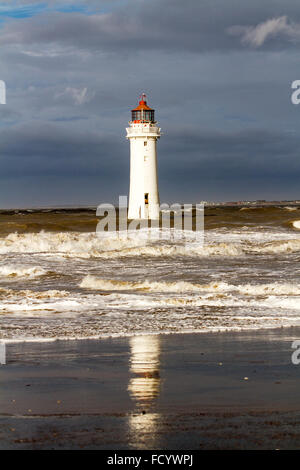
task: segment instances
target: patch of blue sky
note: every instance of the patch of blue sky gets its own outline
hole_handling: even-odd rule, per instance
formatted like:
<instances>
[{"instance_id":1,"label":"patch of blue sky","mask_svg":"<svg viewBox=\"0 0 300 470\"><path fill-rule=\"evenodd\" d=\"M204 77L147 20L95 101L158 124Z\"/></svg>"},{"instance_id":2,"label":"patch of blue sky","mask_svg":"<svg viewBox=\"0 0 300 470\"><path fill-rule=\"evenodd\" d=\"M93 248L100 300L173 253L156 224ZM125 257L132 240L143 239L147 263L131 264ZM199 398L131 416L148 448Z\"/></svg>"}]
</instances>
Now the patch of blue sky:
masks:
<instances>
[{"instance_id":1,"label":"patch of blue sky","mask_svg":"<svg viewBox=\"0 0 300 470\"><path fill-rule=\"evenodd\" d=\"M101 12L102 13L108 13L131 1L129 0L114 0L113 2L110 0L102 0L98 2L93 1L90 3L87 1L77 0L71 1L51 2L51 0L32 3L29 1L27 5L22 5L16 0L10 0L12 1L0 4L0 23L3 23L6 19L11 18L19 19L32 17L47 12L76 13L80 13L90 15Z\"/></svg>"},{"instance_id":2,"label":"patch of blue sky","mask_svg":"<svg viewBox=\"0 0 300 470\"><path fill-rule=\"evenodd\" d=\"M112 11L128 0L122 0L122 2L116 0L113 2L105 0L102 1L98 4L93 2L90 4L87 2L78 1L74 0L74 2L67 2L53 3L50 1L46 1L38 3L29 3L26 5L21 6L17 1L13 0L9 3L0 5L0 25L2 26L8 18L15 19L23 19L33 17L43 13L57 12L66 13L81 13L87 15L92 15L101 11L101 13L108 13Z\"/></svg>"},{"instance_id":3,"label":"patch of blue sky","mask_svg":"<svg viewBox=\"0 0 300 470\"><path fill-rule=\"evenodd\" d=\"M12 4L5 6L4 5L0 6L0 19L3 21L5 17L16 18L26 18L34 16L46 10L47 8L47 3L37 3L25 6L16 5L13 1Z\"/></svg>"},{"instance_id":4,"label":"patch of blue sky","mask_svg":"<svg viewBox=\"0 0 300 470\"><path fill-rule=\"evenodd\" d=\"M54 5L49 2L44 2L29 4L25 6L21 6L13 1L8 5L0 5L0 22L4 22L6 18L14 18L19 19L32 17L42 13L49 12L58 11L56 12L72 13L76 12L89 14L91 12L87 5L82 4L79 2L74 2L73 4L61 2L61 4Z\"/></svg>"}]
</instances>

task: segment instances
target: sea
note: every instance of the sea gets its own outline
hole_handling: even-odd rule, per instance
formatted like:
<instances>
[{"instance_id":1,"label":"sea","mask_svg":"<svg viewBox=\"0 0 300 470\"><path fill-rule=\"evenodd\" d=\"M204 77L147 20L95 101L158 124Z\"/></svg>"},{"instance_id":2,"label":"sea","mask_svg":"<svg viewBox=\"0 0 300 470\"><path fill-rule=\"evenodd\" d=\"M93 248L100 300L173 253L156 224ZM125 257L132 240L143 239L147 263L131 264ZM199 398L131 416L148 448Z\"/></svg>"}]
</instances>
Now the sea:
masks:
<instances>
[{"instance_id":1,"label":"sea","mask_svg":"<svg viewBox=\"0 0 300 470\"><path fill-rule=\"evenodd\" d=\"M281 328L300 325L300 206L276 206L226 206L206 207L204 215L204 241L189 232L180 237L177 228L170 229L171 233L158 228L156 237L149 237L149 229L145 228L128 237L122 231L108 232L100 236L95 232L99 221L95 208L0 210L0 340L5 342L44 341L183 333Z\"/></svg>"}]
</instances>

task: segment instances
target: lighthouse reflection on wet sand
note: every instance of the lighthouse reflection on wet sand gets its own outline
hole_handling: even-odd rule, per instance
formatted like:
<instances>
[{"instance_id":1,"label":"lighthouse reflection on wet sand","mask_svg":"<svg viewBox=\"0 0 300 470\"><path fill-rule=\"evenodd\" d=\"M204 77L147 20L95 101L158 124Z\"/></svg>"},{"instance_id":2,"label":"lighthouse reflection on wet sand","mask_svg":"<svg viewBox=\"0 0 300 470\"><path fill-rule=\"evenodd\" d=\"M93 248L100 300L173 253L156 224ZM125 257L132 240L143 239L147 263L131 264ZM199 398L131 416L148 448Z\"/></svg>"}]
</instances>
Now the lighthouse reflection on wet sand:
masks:
<instances>
[{"instance_id":1,"label":"lighthouse reflection on wet sand","mask_svg":"<svg viewBox=\"0 0 300 470\"><path fill-rule=\"evenodd\" d=\"M157 126L155 119L155 111L147 105L147 98L144 92L139 99L139 104L136 108L132 110L132 119L129 123L129 127L126 129L127 133L126 137L130 142L130 185L129 198L128 219L148 219L155 220L159 219L159 199L157 169L157 157L156 144L160 136L161 129Z\"/></svg>"}]
</instances>

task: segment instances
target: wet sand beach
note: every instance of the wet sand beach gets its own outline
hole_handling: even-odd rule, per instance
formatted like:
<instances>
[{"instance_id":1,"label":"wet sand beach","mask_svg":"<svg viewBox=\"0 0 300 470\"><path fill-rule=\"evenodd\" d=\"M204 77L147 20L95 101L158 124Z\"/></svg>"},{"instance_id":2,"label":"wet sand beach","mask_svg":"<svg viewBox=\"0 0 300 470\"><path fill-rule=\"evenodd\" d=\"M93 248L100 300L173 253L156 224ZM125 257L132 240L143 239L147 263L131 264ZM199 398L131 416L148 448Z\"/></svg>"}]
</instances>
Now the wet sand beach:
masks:
<instances>
[{"instance_id":1,"label":"wet sand beach","mask_svg":"<svg viewBox=\"0 0 300 470\"><path fill-rule=\"evenodd\" d=\"M300 408L299 381L300 367L291 363L292 341L300 338L300 327L250 331L136 336L95 340L12 343L7 343L7 364L0 366L0 449L242 449L294 449L300 447Z\"/></svg>"}]
</instances>

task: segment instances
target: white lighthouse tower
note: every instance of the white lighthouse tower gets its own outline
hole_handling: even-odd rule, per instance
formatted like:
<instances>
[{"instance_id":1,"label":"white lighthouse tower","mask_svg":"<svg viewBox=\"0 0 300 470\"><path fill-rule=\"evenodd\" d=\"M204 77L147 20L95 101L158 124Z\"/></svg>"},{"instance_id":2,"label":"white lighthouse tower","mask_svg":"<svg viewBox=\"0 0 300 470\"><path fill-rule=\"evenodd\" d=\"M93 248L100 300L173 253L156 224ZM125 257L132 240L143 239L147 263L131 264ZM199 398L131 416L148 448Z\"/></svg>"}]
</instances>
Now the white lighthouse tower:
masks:
<instances>
[{"instance_id":1,"label":"white lighthouse tower","mask_svg":"<svg viewBox=\"0 0 300 470\"><path fill-rule=\"evenodd\" d=\"M154 116L155 112L147 105L146 96L143 92L139 99L139 104L136 108L132 110L132 119L129 123L130 127L127 128L127 137L130 141L130 185L129 200L128 219L159 219L159 199L157 169L157 156L156 145L157 141L160 137L160 128L158 127Z\"/></svg>"}]
</instances>

